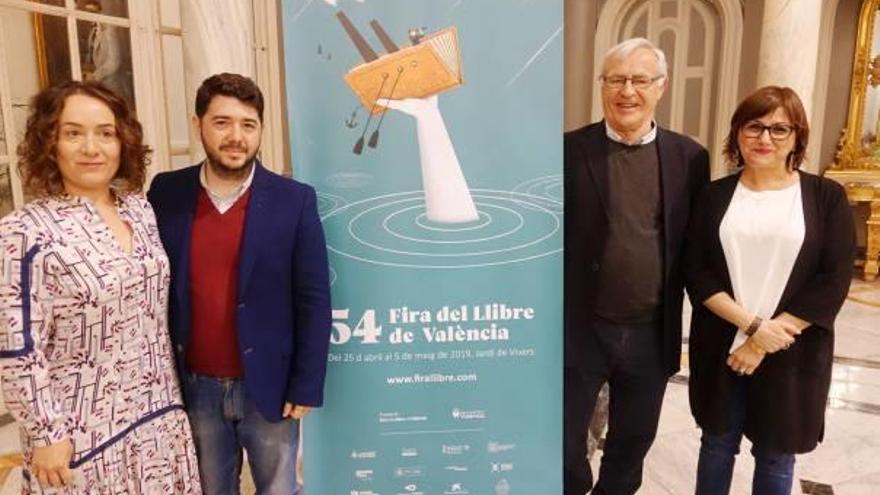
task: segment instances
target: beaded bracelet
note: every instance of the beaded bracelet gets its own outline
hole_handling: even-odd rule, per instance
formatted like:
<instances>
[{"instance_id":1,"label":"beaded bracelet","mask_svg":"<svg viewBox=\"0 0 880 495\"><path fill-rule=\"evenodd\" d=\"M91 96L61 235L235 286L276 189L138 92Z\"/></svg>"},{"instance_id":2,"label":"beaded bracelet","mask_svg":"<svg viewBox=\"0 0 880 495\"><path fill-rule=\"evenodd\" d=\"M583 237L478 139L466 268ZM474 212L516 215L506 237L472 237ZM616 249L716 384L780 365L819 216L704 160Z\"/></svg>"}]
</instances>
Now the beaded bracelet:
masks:
<instances>
[{"instance_id":1,"label":"beaded bracelet","mask_svg":"<svg viewBox=\"0 0 880 495\"><path fill-rule=\"evenodd\" d=\"M759 316L755 316L750 324L745 331L745 334L750 337L757 331L761 324L763 320Z\"/></svg>"}]
</instances>

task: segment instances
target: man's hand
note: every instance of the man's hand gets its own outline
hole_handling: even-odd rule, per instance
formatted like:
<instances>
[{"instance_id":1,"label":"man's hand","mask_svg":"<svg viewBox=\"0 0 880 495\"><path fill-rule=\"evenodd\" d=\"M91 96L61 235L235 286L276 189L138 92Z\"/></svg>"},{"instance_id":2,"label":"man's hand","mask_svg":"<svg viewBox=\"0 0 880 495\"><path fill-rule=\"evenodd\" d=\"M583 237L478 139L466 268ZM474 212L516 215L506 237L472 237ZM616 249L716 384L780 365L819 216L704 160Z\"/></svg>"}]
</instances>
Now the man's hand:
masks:
<instances>
[{"instance_id":1,"label":"man's hand","mask_svg":"<svg viewBox=\"0 0 880 495\"><path fill-rule=\"evenodd\" d=\"M283 409L282 416L284 418L291 418L299 420L306 416L312 409L310 406L298 405L286 402Z\"/></svg>"},{"instance_id":2,"label":"man's hand","mask_svg":"<svg viewBox=\"0 0 880 495\"><path fill-rule=\"evenodd\" d=\"M73 453L73 447L69 438L44 447L34 447L32 456L31 469L32 474L36 477L43 488L69 486L73 483L73 476L69 466Z\"/></svg>"},{"instance_id":3,"label":"man's hand","mask_svg":"<svg viewBox=\"0 0 880 495\"><path fill-rule=\"evenodd\" d=\"M763 359L766 354L751 338L741 346L731 353L727 360L727 364L732 370L740 375L752 375Z\"/></svg>"}]
</instances>

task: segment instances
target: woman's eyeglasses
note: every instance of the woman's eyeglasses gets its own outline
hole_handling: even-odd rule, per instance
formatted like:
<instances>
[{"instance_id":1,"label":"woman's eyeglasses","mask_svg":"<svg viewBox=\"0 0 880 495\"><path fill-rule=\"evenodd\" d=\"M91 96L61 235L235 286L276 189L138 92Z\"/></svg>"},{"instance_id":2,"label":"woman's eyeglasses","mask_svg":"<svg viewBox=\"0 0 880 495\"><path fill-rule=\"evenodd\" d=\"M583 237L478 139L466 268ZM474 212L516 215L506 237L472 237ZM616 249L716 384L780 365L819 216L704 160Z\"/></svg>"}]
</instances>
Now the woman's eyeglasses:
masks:
<instances>
[{"instance_id":1,"label":"woman's eyeglasses","mask_svg":"<svg viewBox=\"0 0 880 495\"><path fill-rule=\"evenodd\" d=\"M794 130L794 126L787 124L777 123L770 125L764 125L763 123L756 121L751 121L741 128L741 131L744 137L755 139L759 138L767 130L771 139L777 141L781 141L786 139L791 135Z\"/></svg>"}]
</instances>

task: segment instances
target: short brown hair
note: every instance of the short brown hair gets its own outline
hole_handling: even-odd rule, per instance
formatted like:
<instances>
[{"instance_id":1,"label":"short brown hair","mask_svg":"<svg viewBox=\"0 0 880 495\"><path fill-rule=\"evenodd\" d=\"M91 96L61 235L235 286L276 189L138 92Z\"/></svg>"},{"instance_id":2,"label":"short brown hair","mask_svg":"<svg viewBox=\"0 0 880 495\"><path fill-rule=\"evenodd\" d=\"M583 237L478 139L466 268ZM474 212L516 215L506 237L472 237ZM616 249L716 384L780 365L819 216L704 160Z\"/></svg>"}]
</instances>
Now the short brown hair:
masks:
<instances>
[{"instance_id":1,"label":"short brown hair","mask_svg":"<svg viewBox=\"0 0 880 495\"><path fill-rule=\"evenodd\" d=\"M195 105L196 116L200 119L204 116L213 98L218 95L232 97L253 108L257 111L261 123L263 121L264 99L260 89L253 80L240 74L230 73L220 73L209 77L203 81L197 91Z\"/></svg>"},{"instance_id":2,"label":"short brown hair","mask_svg":"<svg viewBox=\"0 0 880 495\"><path fill-rule=\"evenodd\" d=\"M786 159L786 165L791 170L797 170L804 161L809 138L809 125L803 105L795 91L788 87L770 86L765 86L752 93L739 104L731 119L730 130L725 141L723 152L728 163L740 168L744 166L743 158L738 146L738 136L741 128L751 121L762 117L780 108L785 111L794 128L795 138L794 147Z\"/></svg>"},{"instance_id":3,"label":"short brown hair","mask_svg":"<svg viewBox=\"0 0 880 495\"><path fill-rule=\"evenodd\" d=\"M24 138L17 148L19 160L18 168L22 175L24 188L36 197L63 193L64 187L56 156L59 119L68 97L79 94L95 98L106 104L113 113L121 147L119 168L114 178L114 187L122 192L141 192L145 181L147 166L150 160L150 148L143 144L143 128L130 110L125 100L102 84L96 82L70 81L40 91L31 101L31 112L28 118Z\"/></svg>"}]
</instances>

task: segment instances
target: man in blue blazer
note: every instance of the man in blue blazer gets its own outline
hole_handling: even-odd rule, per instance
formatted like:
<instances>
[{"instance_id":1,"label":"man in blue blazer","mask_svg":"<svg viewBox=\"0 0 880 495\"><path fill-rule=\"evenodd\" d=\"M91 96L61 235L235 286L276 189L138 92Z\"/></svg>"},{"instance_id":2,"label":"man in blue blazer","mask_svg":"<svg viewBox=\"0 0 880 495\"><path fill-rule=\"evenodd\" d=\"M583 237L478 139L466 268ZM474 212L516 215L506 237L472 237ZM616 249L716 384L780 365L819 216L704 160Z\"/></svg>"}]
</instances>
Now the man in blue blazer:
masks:
<instances>
[{"instance_id":1,"label":"man in blue blazer","mask_svg":"<svg viewBox=\"0 0 880 495\"><path fill-rule=\"evenodd\" d=\"M255 158L261 143L263 96L252 80L236 74L223 73L206 79L197 92L194 125L207 155L201 164L155 176L148 194L171 265L170 327L186 405L198 450L202 484L205 494L238 493L242 448L246 450L258 494L297 494L295 471L299 420L322 402L331 322L326 245L316 206L316 193L311 187L269 172Z\"/></svg>"}]
</instances>

